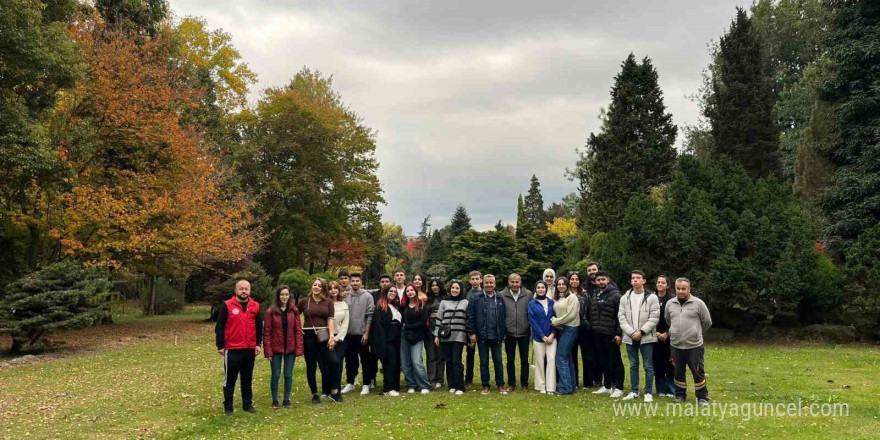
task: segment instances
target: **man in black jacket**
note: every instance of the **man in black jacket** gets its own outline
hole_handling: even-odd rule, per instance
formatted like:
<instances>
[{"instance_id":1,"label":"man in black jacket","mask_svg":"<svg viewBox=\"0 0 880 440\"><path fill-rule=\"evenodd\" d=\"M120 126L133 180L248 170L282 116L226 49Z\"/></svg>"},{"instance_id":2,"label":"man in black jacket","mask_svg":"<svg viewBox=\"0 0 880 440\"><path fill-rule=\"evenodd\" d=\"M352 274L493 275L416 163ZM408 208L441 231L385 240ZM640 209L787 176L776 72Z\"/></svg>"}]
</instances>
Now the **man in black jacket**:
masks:
<instances>
[{"instance_id":1,"label":"man in black jacket","mask_svg":"<svg viewBox=\"0 0 880 440\"><path fill-rule=\"evenodd\" d=\"M596 284L599 290L592 299L591 318L591 325L603 380L602 386L592 394L606 394L610 393L612 398L620 398L623 394L624 370L620 350L620 345L622 341L622 334L618 318L619 304L621 296L619 289L610 280L606 272L601 270L596 273Z\"/></svg>"}]
</instances>

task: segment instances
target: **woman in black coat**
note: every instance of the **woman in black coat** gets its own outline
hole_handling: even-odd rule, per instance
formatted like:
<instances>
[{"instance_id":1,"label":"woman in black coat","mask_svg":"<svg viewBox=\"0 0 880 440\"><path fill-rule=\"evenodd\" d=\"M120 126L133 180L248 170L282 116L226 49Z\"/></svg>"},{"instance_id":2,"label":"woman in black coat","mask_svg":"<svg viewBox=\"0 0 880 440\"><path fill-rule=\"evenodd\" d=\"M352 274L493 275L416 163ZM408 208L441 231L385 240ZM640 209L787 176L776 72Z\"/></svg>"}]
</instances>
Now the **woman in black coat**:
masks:
<instances>
[{"instance_id":1,"label":"woman in black coat","mask_svg":"<svg viewBox=\"0 0 880 440\"><path fill-rule=\"evenodd\" d=\"M400 360L401 327L402 317L397 289L393 286L386 286L380 293L373 317L370 330L370 343L373 351L381 362L384 381L382 395L399 396L401 367Z\"/></svg>"}]
</instances>

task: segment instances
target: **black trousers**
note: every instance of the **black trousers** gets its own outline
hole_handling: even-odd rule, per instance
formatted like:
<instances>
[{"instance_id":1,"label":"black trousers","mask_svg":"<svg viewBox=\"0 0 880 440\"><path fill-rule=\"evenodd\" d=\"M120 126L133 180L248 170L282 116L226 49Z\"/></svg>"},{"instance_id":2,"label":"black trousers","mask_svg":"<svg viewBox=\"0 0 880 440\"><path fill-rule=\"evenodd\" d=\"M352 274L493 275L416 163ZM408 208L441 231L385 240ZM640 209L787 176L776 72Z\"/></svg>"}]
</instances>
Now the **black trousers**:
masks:
<instances>
[{"instance_id":1,"label":"black trousers","mask_svg":"<svg viewBox=\"0 0 880 440\"><path fill-rule=\"evenodd\" d=\"M686 367L689 368L693 376L696 396L698 400L708 400L709 398L705 375L704 364L704 349L702 346L697 348L687 349L678 349L671 346L671 352L675 368L674 378L675 392L676 398L685 399L687 390L686 371Z\"/></svg>"},{"instance_id":2,"label":"black trousers","mask_svg":"<svg viewBox=\"0 0 880 440\"><path fill-rule=\"evenodd\" d=\"M400 330L399 325L395 325L390 332L394 336L386 342L385 356L381 359L383 376L384 380L383 387L383 392L396 391L400 391L401 364L400 361Z\"/></svg>"},{"instance_id":3,"label":"black trousers","mask_svg":"<svg viewBox=\"0 0 880 440\"><path fill-rule=\"evenodd\" d=\"M600 373L594 339L591 331L581 328L579 330L578 345L580 349L581 360L583 367L583 373L582 377L583 383L583 387L592 387L598 385L600 381ZM573 358L575 365L577 362L576 358Z\"/></svg>"},{"instance_id":4,"label":"black trousers","mask_svg":"<svg viewBox=\"0 0 880 440\"><path fill-rule=\"evenodd\" d=\"M225 376L223 389L224 395L224 409L230 412L233 408L233 400L235 385L239 375L241 376L241 384L242 404L244 409L252 408L253 404L252 382L255 357L255 353L254 349L237 349L235 350L226 350L224 357L224 366Z\"/></svg>"},{"instance_id":5,"label":"black trousers","mask_svg":"<svg viewBox=\"0 0 880 440\"><path fill-rule=\"evenodd\" d=\"M442 385L444 381L444 375L445 359L440 348L434 344L434 340L433 336L429 336L424 341L426 356L426 367L428 379L432 386L438 383Z\"/></svg>"},{"instance_id":6,"label":"black trousers","mask_svg":"<svg viewBox=\"0 0 880 440\"><path fill-rule=\"evenodd\" d=\"M363 371L363 384L368 386L375 377L376 373L374 364L371 360L371 354L369 348L369 344L362 344L362 335L347 335L345 339L346 347L345 358L346 380L346 384L354 384L357 378L359 363Z\"/></svg>"},{"instance_id":7,"label":"black trousers","mask_svg":"<svg viewBox=\"0 0 880 440\"><path fill-rule=\"evenodd\" d=\"M445 361L447 381L449 389L464 390L465 385L464 380L464 368L462 364L462 354L465 344L460 342L440 342L440 348L443 358Z\"/></svg>"},{"instance_id":8,"label":"black trousers","mask_svg":"<svg viewBox=\"0 0 880 440\"><path fill-rule=\"evenodd\" d=\"M334 377L334 381L337 385L337 388L341 386L341 379L346 358L347 344L347 338L342 341L337 343L333 350L329 353L336 358L337 373ZM322 394L326 395L330 395L333 389L323 387L331 384L324 384L322 380Z\"/></svg>"},{"instance_id":9,"label":"black trousers","mask_svg":"<svg viewBox=\"0 0 880 440\"><path fill-rule=\"evenodd\" d=\"M518 347L520 355L520 384L523 389L527 389L528 385L530 368L529 359L530 336L515 337L507 336L505 340L505 349L507 364L507 384L512 387L516 385L516 371L515 356Z\"/></svg>"},{"instance_id":10,"label":"black trousers","mask_svg":"<svg viewBox=\"0 0 880 440\"><path fill-rule=\"evenodd\" d=\"M307 372L307 380L310 390L313 395L318 393L316 373L320 362L322 385L321 390L327 392L339 388L339 368L337 355L329 350L326 343L318 343L317 338L314 331L308 330L304 330L304 350Z\"/></svg>"},{"instance_id":11,"label":"black trousers","mask_svg":"<svg viewBox=\"0 0 880 440\"><path fill-rule=\"evenodd\" d=\"M614 337L608 335L594 334L594 340L596 347L598 360L601 367L603 378L603 385L607 388L614 388L622 390L624 382L624 368L621 357L620 346L614 342Z\"/></svg>"},{"instance_id":12,"label":"black trousers","mask_svg":"<svg viewBox=\"0 0 880 440\"><path fill-rule=\"evenodd\" d=\"M653 348L653 362L655 382L656 384L655 388L658 393L667 391L660 385L666 381L670 381L674 379L674 367L671 361L671 348L669 338L665 341L658 341Z\"/></svg>"},{"instance_id":13,"label":"black trousers","mask_svg":"<svg viewBox=\"0 0 880 440\"><path fill-rule=\"evenodd\" d=\"M466 362L465 383L469 384L473 383L474 375L476 344L473 346L466 346Z\"/></svg>"}]
</instances>

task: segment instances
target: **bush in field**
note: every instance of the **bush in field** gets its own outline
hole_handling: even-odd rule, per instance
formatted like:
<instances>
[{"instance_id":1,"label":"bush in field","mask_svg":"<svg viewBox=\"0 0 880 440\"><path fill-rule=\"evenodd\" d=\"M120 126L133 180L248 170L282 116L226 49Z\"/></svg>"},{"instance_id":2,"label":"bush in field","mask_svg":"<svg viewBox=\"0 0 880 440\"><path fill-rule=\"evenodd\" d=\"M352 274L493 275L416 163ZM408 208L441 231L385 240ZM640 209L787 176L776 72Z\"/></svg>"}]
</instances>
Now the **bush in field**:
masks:
<instances>
[{"instance_id":1,"label":"bush in field","mask_svg":"<svg viewBox=\"0 0 880 440\"><path fill-rule=\"evenodd\" d=\"M274 300L274 286L270 277L259 263L253 263L245 268L234 274L224 282L210 286L205 289L206 293L211 305L211 318L214 319L219 308L223 303L234 295L235 285L238 280L244 279L251 283L251 297L255 299L261 306L261 310L265 311L272 300Z\"/></svg>"},{"instance_id":2,"label":"bush in field","mask_svg":"<svg viewBox=\"0 0 880 440\"><path fill-rule=\"evenodd\" d=\"M309 295L312 283L317 278L323 278L329 281L337 279L337 275L329 272L310 274L305 270L298 268L290 268L283 272L279 277L278 285L286 285L290 287L292 295L297 299Z\"/></svg>"},{"instance_id":3,"label":"bush in field","mask_svg":"<svg viewBox=\"0 0 880 440\"><path fill-rule=\"evenodd\" d=\"M104 268L86 267L77 261L66 260L43 268L14 282L7 286L0 310L0 333L8 333L13 337L12 351L16 352L32 349L42 342L45 337L55 331L81 328L97 324L109 314L106 305L107 296L112 294L108 271Z\"/></svg>"}]
</instances>

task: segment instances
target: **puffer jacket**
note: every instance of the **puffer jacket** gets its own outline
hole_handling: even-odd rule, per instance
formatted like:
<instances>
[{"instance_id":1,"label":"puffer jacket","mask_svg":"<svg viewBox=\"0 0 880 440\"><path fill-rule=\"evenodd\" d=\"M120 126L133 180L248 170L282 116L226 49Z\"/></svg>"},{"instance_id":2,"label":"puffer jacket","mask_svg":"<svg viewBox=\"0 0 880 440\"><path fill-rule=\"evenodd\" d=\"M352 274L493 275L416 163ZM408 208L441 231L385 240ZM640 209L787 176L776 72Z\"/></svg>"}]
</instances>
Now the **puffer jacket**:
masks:
<instances>
[{"instance_id":1,"label":"puffer jacket","mask_svg":"<svg viewBox=\"0 0 880 440\"><path fill-rule=\"evenodd\" d=\"M604 290L599 292L592 298L591 311L591 327L594 334L609 336L618 336L622 335L618 318L619 306L621 295L619 290L614 284L609 284Z\"/></svg>"},{"instance_id":2,"label":"puffer jacket","mask_svg":"<svg viewBox=\"0 0 880 440\"><path fill-rule=\"evenodd\" d=\"M618 317L623 335L623 344L632 345L633 341L630 335L640 330L643 333L639 343L643 344L656 343L657 339L655 331L660 315L660 307L658 299L655 293L646 289L639 305L639 318L638 323L633 322L632 311L630 301L635 299L632 295L632 289L629 289L621 298L619 305Z\"/></svg>"}]
</instances>

